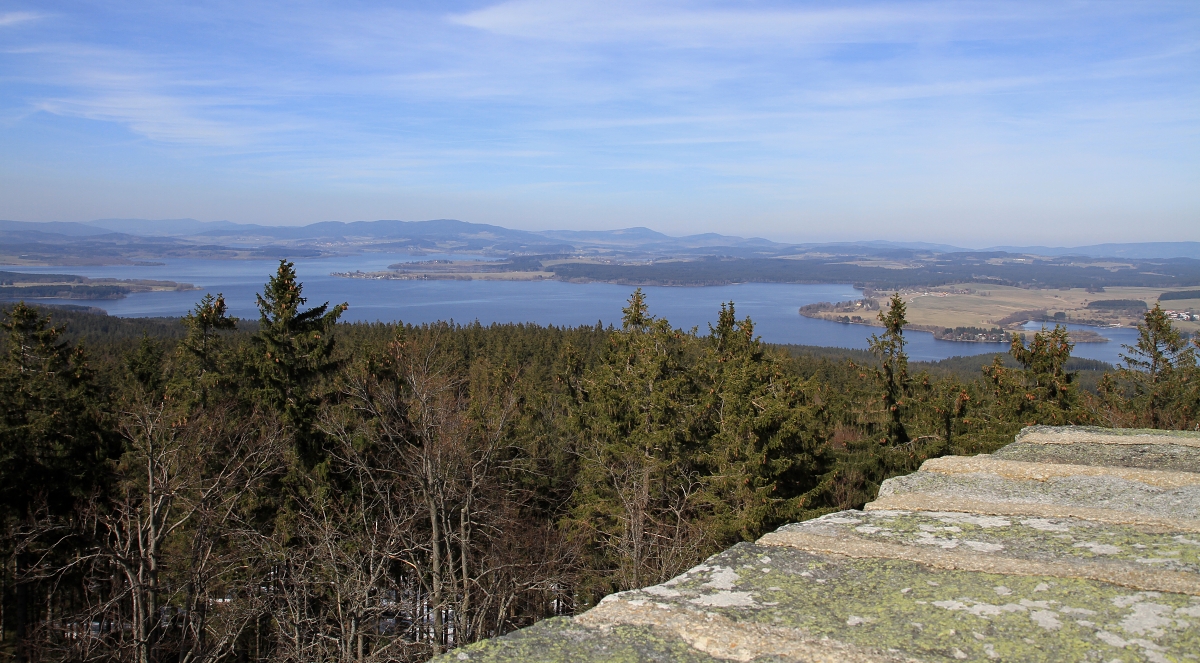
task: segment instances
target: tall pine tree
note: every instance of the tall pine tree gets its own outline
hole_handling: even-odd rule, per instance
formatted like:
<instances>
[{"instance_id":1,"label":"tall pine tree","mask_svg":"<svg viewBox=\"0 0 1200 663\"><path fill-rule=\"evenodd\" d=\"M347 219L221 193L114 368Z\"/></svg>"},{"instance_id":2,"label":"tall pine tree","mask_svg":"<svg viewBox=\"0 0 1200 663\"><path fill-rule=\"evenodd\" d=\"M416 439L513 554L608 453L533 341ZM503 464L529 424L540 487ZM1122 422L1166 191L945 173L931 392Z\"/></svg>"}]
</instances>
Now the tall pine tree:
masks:
<instances>
[{"instance_id":1,"label":"tall pine tree","mask_svg":"<svg viewBox=\"0 0 1200 663\"><path fill-rule=\"evenodd\" d=\"M887 424L886 440L894 446L910 442L910 435L904 422L907 411L911 405L909 398L911 385L908 370L908 360L904 349L906 342L903 336L903 328L907 324L905 303L899 293L893 293L888 310L879 312L878 317L884 328L883 335L871 335L869 349L879 362L875 370L876 379L880 386Z\"/></svg>"},{"instance_id":2,"label":"tall pine tree","mask_svg":"<svg viewBox=\"0 0 1200 663\"><path fill-rule=\"evenodd\" d=\"M700 456L706 489L702 497L713 520L713 535L721 545L757 538L768 528L793 517L802 509L799 497L815 486L827 463L826 428L812 397L810 386L797 376L785 374L778 356L767 349L755 334L751 318L737 320L733 302L721 306L716 327L710 326L707 348L699 363L703 379L701 403L705 437Z\"/></svg>"},{"instance_id":3,"label":"tall pine tree","mask_svg":"<svg viewBox=\"0 0 1200 663\"><path fill-rule=\"evenodd\" d=\"M336 364L332 356L335 343L334 326L340 316L349 306L345 303L331 307L327 303L305 310L300 310L307 300L302 295L302 284L298 281L293 263L281 259L276 275L270 278L257 300L260 316L260 328L252 339L255 350L254 375L262 398L292 430L295 436L297 457L306 468L320 462L322 453L313 428L320 397L314 390L321 378L335 369Z\"/></svg>"}]
</instances>

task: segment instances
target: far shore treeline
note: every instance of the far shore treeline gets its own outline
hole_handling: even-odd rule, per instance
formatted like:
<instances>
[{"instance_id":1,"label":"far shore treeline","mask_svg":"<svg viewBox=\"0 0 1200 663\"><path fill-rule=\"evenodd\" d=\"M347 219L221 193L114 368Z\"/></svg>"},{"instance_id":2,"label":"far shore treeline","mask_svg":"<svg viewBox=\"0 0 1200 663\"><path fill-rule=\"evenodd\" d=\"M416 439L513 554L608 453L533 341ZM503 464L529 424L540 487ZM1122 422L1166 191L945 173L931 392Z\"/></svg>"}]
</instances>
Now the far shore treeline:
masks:
<instances>
[{"instance_id":1,"label":"far shore treeline","mask_svg":"<svg viewBox=\"0 0 1200 663\"><path fill-rule=\"evenodd\" d=\"M905 352L905 302L896 296L877 313L882 326L867 353L764 345L729 302L706 333L681 331L657 316L639 289L631 295L620 328L339 323L345 304L308 307L291 263L282 261L258 298L259 320L229 318L223 298L207 296L182 320L128 320L12 304L0 314L0 492L3 498L2 657L18 661L113 661L183 663L214 661L422 661L451 647L585 609L610 592L658 583L737 541L752 540L783 523L865 504L888 477L910 472L931 456L993 452L1030 424L1196 429L1200 424L1198 343L1181 338L1159 306L1146 310L1138 344L1126 349L1123 368L1105 371L1071 358L1072 342L1063 327L1014 338L1008 356L910 365Z\"/></svg>"}]
</instances>

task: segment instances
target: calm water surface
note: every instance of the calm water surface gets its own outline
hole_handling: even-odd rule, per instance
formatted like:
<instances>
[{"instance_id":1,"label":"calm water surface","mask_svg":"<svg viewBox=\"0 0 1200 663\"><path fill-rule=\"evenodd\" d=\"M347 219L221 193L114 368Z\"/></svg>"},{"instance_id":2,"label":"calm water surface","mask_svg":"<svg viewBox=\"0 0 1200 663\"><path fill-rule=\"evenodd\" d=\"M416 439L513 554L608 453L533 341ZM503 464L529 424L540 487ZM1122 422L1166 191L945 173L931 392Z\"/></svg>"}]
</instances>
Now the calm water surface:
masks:
<instances>
[{"instance_id":1,"label":"calm water surface","mask_svg":"<svg viewBox=\"0 0 1200 663\"><path fill-rule=\"evenodd\" d=\"M634 287L601 283L474 281L380 281L331 277L330 272L379 271L394 263L437 259L474 258L478 256L384 254L370 253L357 256L294 261L309 304L349 302L350 307L343 319L354 321L399 321L418 323L446 320L484 323L529 322L546 325L620 324L621 311ZM651 313L687 330L697 325L703 333L715 321L722 302L734 301L739 318L750 315L763 339L769 342L866 349L870 335L879 329L805 318L797 313L801 305L823 301L842 301L861 297L859 291L842 284L806 285L754 283L724 286L692 287L644 287ZM278 266L278 260L170 260L161 266L49 267L7 267L2 269L49 273L70 273L93 277L158 279L194 283L201 291L137 293L120 300L77 303L95 306L119 316L182 316L207 292L224 294L232 315L256 319L255 295ZM1008 350L1004 344L962 343L935 340L930 333L909 332L908 353L913 360L933 360ZM1135 342L1136 329L1099 329L1111 342L1076 345L1073 355L1117 363L1121 344Z\"/></svg>"}]
</instances>

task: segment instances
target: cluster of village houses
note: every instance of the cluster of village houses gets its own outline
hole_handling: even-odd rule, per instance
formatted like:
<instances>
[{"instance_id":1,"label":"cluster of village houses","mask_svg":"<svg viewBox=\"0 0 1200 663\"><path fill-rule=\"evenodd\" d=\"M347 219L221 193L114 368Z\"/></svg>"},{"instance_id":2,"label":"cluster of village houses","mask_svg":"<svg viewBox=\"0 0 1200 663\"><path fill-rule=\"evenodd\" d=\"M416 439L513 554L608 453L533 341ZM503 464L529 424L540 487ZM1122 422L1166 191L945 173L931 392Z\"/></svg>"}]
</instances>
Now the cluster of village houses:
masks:
<instances>
[{"instance_id":1,"label":"cluster of village houses","mask_svg":"<svg viewBox=\"0 0 1200 663\"><path fill-rule=\"evenodd\" d=\"M1185 311L1166 310L1165 313L1170 319L1185 321L1200 321L1200 313Z\"/></svg>"}]
</instances>

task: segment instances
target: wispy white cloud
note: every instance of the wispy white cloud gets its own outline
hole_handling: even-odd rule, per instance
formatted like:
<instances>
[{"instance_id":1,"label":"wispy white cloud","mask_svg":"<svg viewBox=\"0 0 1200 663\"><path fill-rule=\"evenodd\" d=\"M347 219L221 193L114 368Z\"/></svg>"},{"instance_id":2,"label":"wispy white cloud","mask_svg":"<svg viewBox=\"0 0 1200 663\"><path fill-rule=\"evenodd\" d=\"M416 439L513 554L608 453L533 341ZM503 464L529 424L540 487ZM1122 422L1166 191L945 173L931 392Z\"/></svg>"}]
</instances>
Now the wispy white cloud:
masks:
<instances>
[{"instance_id":1,"label":"wispy white cloud","mask_svg":"<svg viewBox=\"0 0 1200 663\"><path fill-rule=\"evenodd\" d=\"M1004 23L1041 21L1062 13L1046 5L1006 2L812 3L802 9L791 5L746 4L735 7L647 0L584 0L577 2L559 2L555 0L511 0L449 17L452 22L500 35L581 44L611 41L641 40L676 47L740 48L783 44L795 47L810 43L910 41L916 39L943 40L963 37L960 30L998 32Z\"/></svg>"},{"instance_id":2,"label":"wispy white cloud","mask_svg":"<svg viewBox=\"0 0 1200 663\"><path fill-rule=\"evenodd\" d=\"M247 147L297 124L275 112L268 118L255 112L256 107L274 105L273 95L259 95L251 88L237 89L224 74L181 65L171 57L135 51L126 48L69 41L44 41L9 49L6 53L37 64L7 77L11 81L33 91L27 99L30 110L61 116L118 124L147 139L170 144L208 146L224 150Z\"/></svg>"},{"instance_id":3,"label":"wispy white cloud","mask_svg":"<svg viewBox=\"0 0 1200 663\"><path fill-rule=\"evenodd\" d=\"M1200 172L1188 150L1200 139L1197 43L1200 9L1184 3L901 2L685 2L673 0L487 1L464 11L358 2L352 8L234 3L173 8L132 0L130 5L62 13L7 33L0 49L0 117L10 118L6 145L29 140L38 118L85 120L131 133L130 162L169 152L178 164L208 164L236 181L297 181L318 192L331 185L443 190L451 197L559 190L589 201L585 217L608 197L657 210L676 204L702 215L741 204L769 207L781 219L796 205L835 216L855 206L868 188L876 210L942 195L991 205L1018 190L1044 197L1051 183L1086 207L1115 196L1113 183Z\"/></svg>"},{"instance_id":4,"label":"wispy white cloud","mask_svg":"<svg viewBox=\"0 0 1200 663\"><path fill-rule=\"evenodd\" d=\"M220 146L244 144L246 131L228 124L196 117L190 114L186 104L167 95L129 93L68 98L48 98L37 102L36 109L57 115L120 123L127 126L132 131L152 140L167 142Z\"/></svg>"},{"instance_id":5,"label":"wispy white cloud","mask_svg":"<svg viewBox=\"0 0 1200 663\"><path fill-rule=\"evenodd\" d=\"M23 11L7 12L0 13L0 28L7 27L40 19L44 16L38 13Z\"/></svg>"}]
</instances>

